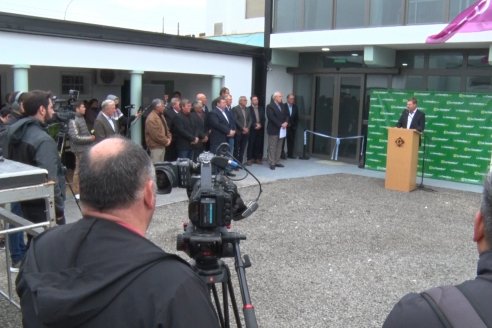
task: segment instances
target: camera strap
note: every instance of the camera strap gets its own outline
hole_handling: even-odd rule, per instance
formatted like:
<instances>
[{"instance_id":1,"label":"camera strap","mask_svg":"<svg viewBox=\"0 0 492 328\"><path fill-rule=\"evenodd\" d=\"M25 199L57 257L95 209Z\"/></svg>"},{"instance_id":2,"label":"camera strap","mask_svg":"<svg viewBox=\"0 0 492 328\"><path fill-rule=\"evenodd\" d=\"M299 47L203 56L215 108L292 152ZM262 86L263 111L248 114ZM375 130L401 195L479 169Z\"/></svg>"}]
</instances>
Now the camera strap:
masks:
<instances>
[{"instance_id":1,"label":"camera strap","mask_svg":"<svg viewBox=\"0 0 492 328\"><path fill-rule=\"evenodd\" d=\"M454 327L463 327L488 328L479 314L464 294L455 286L442 286L429 289L421 293L422 297L427 301L445 327L453 328Z\"/></svg>"}]
</instances>

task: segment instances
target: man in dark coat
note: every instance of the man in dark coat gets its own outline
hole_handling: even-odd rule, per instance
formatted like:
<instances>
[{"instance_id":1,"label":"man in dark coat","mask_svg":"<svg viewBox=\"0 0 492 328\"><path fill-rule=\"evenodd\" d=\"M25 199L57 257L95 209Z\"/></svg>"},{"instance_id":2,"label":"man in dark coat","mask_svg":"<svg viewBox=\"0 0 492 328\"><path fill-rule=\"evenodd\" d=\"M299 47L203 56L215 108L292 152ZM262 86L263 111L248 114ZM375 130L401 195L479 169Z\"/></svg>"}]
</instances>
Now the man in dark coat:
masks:
<instances>
[{"instance_id":1,"label":"man in dark coat","mask_svg":"<svg viewBox=\"0 0 492 328\"><path fill-rule=\"evenodd\" d=\"M41 168L46 169L48 173L48 179L55 182L54 186L55 200L55 212L58 224L62 224L65 222L64 215L64 199L61 186L64 181L64 174L56 143L52 137L46 131L46 123L51 120L54 114L53 103L49 92L38 90L34 90L27 93L23 102L24 117L9 126L7 133L5 142L7 146L5 150L6 157L12 160ZM45 200L41 199L22 202L22 211L25 218L30 221L38 223L47 220L46 215L46 207Z\"/></svg>"},{"instance_id":2,"label":"man in dark coat","mask_svg":"<svg viewBox=\"0 0 492 328\"><path fill-rule=\"evenodd\" d=\"M228 143L228 139L234 137L235 131L231 128L229 118L225 111L226 111L226 101L224 97L222 97L217 100L217 106L208 113L207 118L207 124L210 130L209 140L210 142L210 150L212 153L216 153L218 146L223 143Z\"/></svg>"},{"instance_id":3,"label":"man in dark coat","mask_svg":"<svg viewBox=\"0 0 492 328\"><path fill-rule=\"evenodd\" d=\"M102 141L93 147L82 157L80 165L80 186L83 218L74 223L47 231L34 239L16 281L16 289L20 299L24 327L143 327L218 327L219 325L206 285L198 275L178 256L167 253L144 237L155 209L156 201L154 168L149 157L141 147L122 137L113 137ZM54 249L63 250L53 254Z\"/></svg>"},{"instance_id":4,"label":"man in dark coat","mask_svg":"<svg viewBox=\"0 0 492 328\"><path fill-rule=\"evenodd\" d=\"M479 255L477 277L473 280L466 281L456 286L457 290L451 287L457 294L451 294L449 287L439 287L439 302L429 296L430 290L420 293L411 293L406 295L396 304L384 323L383 328L418 327L431 327L435 328L446 327L492 327L492 313L491 309L492 289L492 174L489 173L484 183L484 187L480 209L474 219L473 239L476 244ZM465 319L466 323L457 324L456 319L460 320ZM455 304L450 307L443 308L444 304ZM472 316L478 320L472 323ZM479 321L483 321L481 326Z\"/></svg>"},{"instance_id":5,"label":"man in dark coat","mask_svg":"<svg viewBox=\"0 0 492 328\"><path fill-rule=\"evenodd\" d=\"M285 138L286 130L288 123L288 118L282 105L282 93L278 91L272 95L272 100L266 109L266 115L268 119L267 127L268 139L268 162L271 170L275 170L276 167L284 167L284 164L279 163L283 144L283 138Z\"/></svg>"},{"instance_id":6,"label":"man in dark coat","mask_svg":"<svg viewBox=\"0 0 492 328\"><path fill-rule=\"evenodd\" d=\"M287 95L287 101L284 105L284 108L289 118L287 130L287 135L285 139L287 144L287 158L294 159L294 153L296 134L299 116L297 104L296 106L295 101L295 95L291 93ZM286 157L284 151L284 147L282 147L282 158L285 159Z\"/></svg>"},{"instance_id":7,"label":"man in dark coat","mask_svg":"<svg viewBox=\"0 0 492 328\"><path fill-rule=\"evenodd\" d=\"M250 115L252 122L248 144L247 157L247 164L251 165L252 163L262 164L263 155L264 149L264 140L265 122L266 120L264 107L259 106L259 101L257 96L252 96L251 98Z\"/></svg>"},{"instance_id":8,"label":"man in dark coat","mask_svg":"<svg viewBox=\"0 0 492 328\"><path fill-rule=\"evenodd\" d=\"M416 98L413 97L407 100L407 109L403 110L399 119L396 126L400 128L415 129L420 132L423 132L425 128L425 113L424 113L416 107L418 103Z\"/></svg>"}]
</instances>

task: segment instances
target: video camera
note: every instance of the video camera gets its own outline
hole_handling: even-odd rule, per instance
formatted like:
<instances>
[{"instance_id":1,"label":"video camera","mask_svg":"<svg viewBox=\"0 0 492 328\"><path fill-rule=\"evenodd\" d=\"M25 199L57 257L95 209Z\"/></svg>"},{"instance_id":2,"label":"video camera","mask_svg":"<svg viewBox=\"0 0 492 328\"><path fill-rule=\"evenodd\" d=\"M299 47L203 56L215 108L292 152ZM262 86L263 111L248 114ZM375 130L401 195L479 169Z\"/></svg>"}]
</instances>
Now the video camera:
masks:
<instances>
[{"instance_id":1,"label":"video camera","mask_svg":"<svg viewBox=\"0 0 492 328\"><path fill-rule=\"evenodd\" d=\"M175 162L165 162L155 164L158 193L170 193L173 187L186 188L189 199L188 210L188 215L191 224L185 227L185 232L177 236L177 249L185 252L191 257L197 261L197 265L213 264L213 260L223 257L233 257L230 233L226 230L233 220L240 220L252 214L258 207L257 201L252 201L246 206L238 192L237 187L225 174L225 168L237 166L237 163L225 156L217 156L209 152L204 152L198 156L198 164L188 159L179 159Z\"/></svg>"},{"instance_id":2,"label":"video camera","mask_svg":"<svg viewBox=\"0 0 492 328\"><path fill-rule=\"evenodd\" d=\"M55 115L55 123L57 122L61 123L61 132L65 133L68 132L68 124L69 120L74 119L75 115L75 111L73 103L77 101L79 96L79 91L70 89L68 95L69 93L69 99L58 99L55 95L53 98L54 107Z\"/></svg>"}]
</instances>

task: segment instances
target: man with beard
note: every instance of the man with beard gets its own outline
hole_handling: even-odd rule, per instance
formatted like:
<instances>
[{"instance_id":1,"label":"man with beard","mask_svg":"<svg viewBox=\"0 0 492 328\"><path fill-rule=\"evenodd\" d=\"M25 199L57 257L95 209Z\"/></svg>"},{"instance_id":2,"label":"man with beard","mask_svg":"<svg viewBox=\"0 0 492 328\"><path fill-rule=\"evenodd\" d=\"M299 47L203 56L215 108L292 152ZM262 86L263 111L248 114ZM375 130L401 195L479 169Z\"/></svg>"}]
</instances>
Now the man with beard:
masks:
<instances>
[{"instance_id":1,"label":"man with beard","mask_svg":"<svg viewBox=\"0 0 492 328\"><path fill-rule=\"evenodd\" d=\"M46 132L45 127L46 123L52 119L54 112L52 99L52 95L48 92L39 90L28 92L23 101L23 105L25 117L17 121L9 127L6 138L7 145L7 158L30 165L48 170L48 179L55 182L54 186L55 196L55 211L57 224L64 224L64 200L62 195L62 191L58 182L64 180L63 170L55 140ZM35 223L46 221L45 206L45 199L38 199L29 201L22 202L22 211L26 219Z\"/></svg>"}]
</instances>

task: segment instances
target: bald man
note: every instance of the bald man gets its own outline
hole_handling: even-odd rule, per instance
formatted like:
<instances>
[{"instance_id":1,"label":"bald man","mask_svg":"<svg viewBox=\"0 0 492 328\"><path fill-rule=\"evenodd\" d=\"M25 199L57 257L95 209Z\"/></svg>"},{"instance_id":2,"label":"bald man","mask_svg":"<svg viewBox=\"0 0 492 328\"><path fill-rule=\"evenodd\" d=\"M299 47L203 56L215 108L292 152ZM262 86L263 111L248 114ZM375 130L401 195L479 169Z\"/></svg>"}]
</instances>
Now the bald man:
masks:
<instances>
[{"instance_id":1,"label":"bald man","mask_svg":"<svg viewBox=\"0 0 492 328\"><path fill-rule=\"evenodd\" d=\"M218 327L218 321L205 284L184 261L174 255L168 254L147 239L145 235L155 209L156 199L155 173L150 158L140 146L120 137L113 137L104 140L94 146L80 160L80 194L83 218L60 229L56 228L47 231L35 239L29 250L16 282L17 292L20 298L24 326L93 327L107 327L109 322L115 327ZM53 249L63 250L54 256Z\"/></svg>"}]
</instances>

